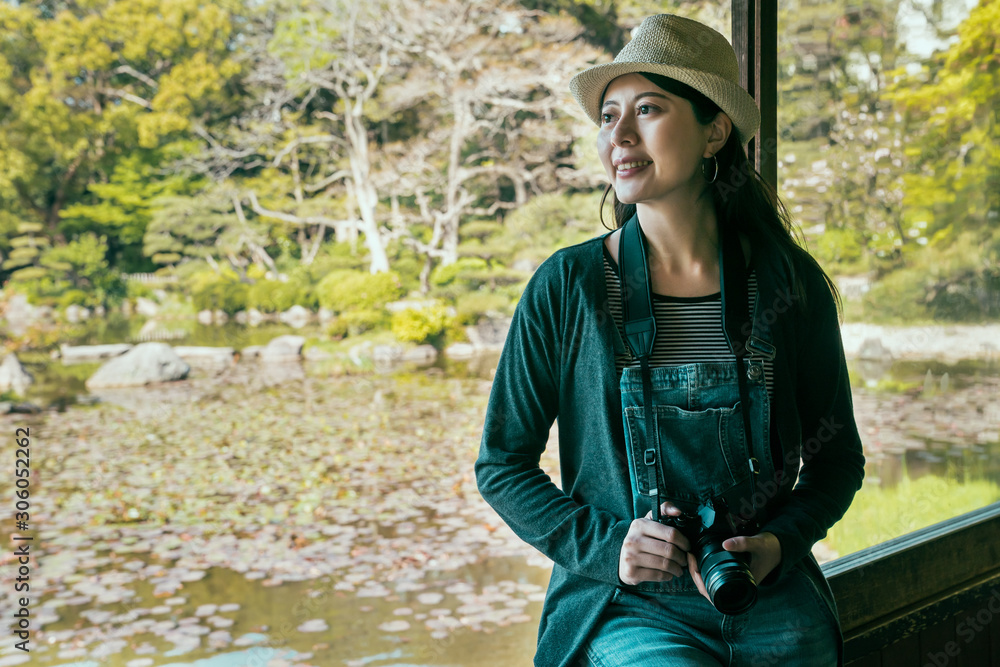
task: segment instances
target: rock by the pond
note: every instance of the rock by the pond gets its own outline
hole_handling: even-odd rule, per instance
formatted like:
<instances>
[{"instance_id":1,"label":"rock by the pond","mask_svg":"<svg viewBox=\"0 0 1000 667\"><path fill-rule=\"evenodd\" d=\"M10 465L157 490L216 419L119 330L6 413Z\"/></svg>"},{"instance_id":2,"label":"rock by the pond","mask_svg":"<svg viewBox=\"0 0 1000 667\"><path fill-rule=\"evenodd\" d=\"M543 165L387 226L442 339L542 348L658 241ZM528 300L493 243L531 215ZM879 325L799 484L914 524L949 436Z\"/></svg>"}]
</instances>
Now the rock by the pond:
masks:
<instances>
[{"instance_id":1,"label":"rock by the pond","mask_svg":"<svg viewBox=\"0 0 1000 667\"><path fill-rule=\"evenodd\" d=\"M372 357L372 349L373 345L372 341L365 341L353 346L348 349L348 357L355 365L362 366L371 361Z\"/></svg>"},{"instance_id":2,"label":"rock by the pond","mask_svg":"<svg viewBox=\"0 0 1000 667\"><path fill-rule=\"evenodd\" d=\"M372 351L372 357L376 364L386 364L395 362L402 359L405 351L403 345L393 344L387 344L385 345L375 345Z\"/></svg>"},{"instance_id":3,"label":"rock by the pond","mask_svg":"<svg viewBox=\"0 0 1000 667\"><path fill-rule=\"evenodd\" d=\"M83 362L89 362L116 357L128 352L133 346L127 343L113 344L71 346L64 344L60 344L60 355L64 364L68 363Z\"/></svg>"},{"instance_id":4,"label":"rock by the pond","mask_svg":"<svg viewBox=\"0 0 1000 667\"><path fill-rule=\"evenodd\" d=\"M841 328L845 354L848 359L860 357L863 346L869 339L878 338L895 360L933 359L947 363L954 363L963 359L975 359L994 360L1000 358L1000 348L997 343L1000 339L1000 323L980 325L949 325L887 326L864 323L845 323Z\"/></svg>"},{"instance_id":5,"label":"rock by the pond","mask_svg":"<svg viewBox=\"0 0 1000 667\"><path fill-rule=\"evenodd\" d=\"M246 310L241 310L234 313L233 317L235 321L240 324L246 324L248 318Z\"/></svg>"},{"instance_id":6,"label":"rock by the pond","mask_svg":"<svg viewBox=\"0 0 1000 667\"><path fill-rule=\"evenodd\" d=\"M300 359L302 348L305 342L305 337L294 335L282 335L270 341L260 352L260 359L265 362L286 361L292 361Z\"/></svg>"},{"instance_id":7,"label":"rock by the pond","mask_svg":"<svg viewBox=\"0 0 1000 667\"><path fill-rule=\"evenodd\" d=\"M6 355L0 365L0 391L12 391L16 394L23 396L30 385L34 383L34 378L23 366L14 352Z\"/></svg>"},{"instance_id":8,"label":"rock by the pond","mask_svg":"<svg viewBox=\"0 0 1000 667\"><path fill-rule=\"evenodd\" d=\"M264 314L260 311L255 308L251 308L246 311L247 323L252 326L256 326L265 320Z\"/></svg>"},{"instance_id":9,"label":"rock by the pond","mask_svg":"<svg viewBox=\"0 0 1000 667\"><path fill-rule=\"evenodd\" d=\"M184 379L190 371L190 367L168 344L157 342L148 342L137 345L123 355L110 360L100 367L86 382L87 388L133 386L141 386L146 384Z\"/></svg>"},{"instance_id":10,"label":"rock by the pond","mask_svg":"<svg viewBox=\"0 0 1000 667\"><path fill-rule=\"evenodd\" d=\"M29 303L26 295L15 293L10 296L6 304L5 315L8 330L12 335L19 336L26 332L28 326L39 318L38 312L36 307Z\"/></svg>"},{"instance_id":11,"label":"rock by the pond","mask_svg":"<svg viewBox=\"0 0 1000 667\"><path fill-rule=\"evenodd\" d=\"M212 310L202 310L197 313L197 321L201 324L206 325L210 325L212 322Z\"/></svg>"},{"instance_id":12,"label":"rock by the pond","mask_svg":"<svg viewBox=\"0 0 1000 667\"><path fill-rule=\"evenodd\" d=\"M491 318L484 320L473 326L466 326L465 330L470 342L474 348L481 350L499 350L503 347L512 319L513 318Z\"/></svg>"},{"instance_id":13,"label":"rock by the pond","mask_svg":"<svg viewBox=\"0 0 1000 667\"><path fill-rule=\"evenodd\" d=\"M319 361L329 359L333 357L331 353L317 346L312 346L303 353L304 358L311 361Z\"/></svg>"},{"instance_id":14,"label":"rock by the pond","mask_svg":"<svg viewBox=\"0 0 1000 667\"><path fill-rule=\"evenodd\" d=\"M892 353L885 347L881 339L876 337L871 337L864 340L861 345L858 352L858 358L866 360L892 360Z\"/></svg>"},{"instance_id":15,"label":"rock by the pond","mask_svg":"<svg viewBox=\"0 0 1000 667\"><path fill-rule=\"evenodd\" d=\"M155 317L159 312L159 306L153 300L143 297L138 297L136 300L135 312L139 315L147 317Z\"/></svg>"},{"instance_id":16,"label":"rock by the pond","mask_svg":"<svg viewBox=\"0 0 1000 667\"><path fill-rule=\"evenodd\" d=\"M65 320L71 323L77 323L87 319L90 317L90 310L87 308L74 303L65 308L64 313Z\"/></svg>"},{"instance_id":17,"label":"rock by the pond","mask_svg":"<svg viewBox=\"0 0 1000 667\"><path fill-rule=\"evenodd\" d=\"M454 359L463 359L471 357L475 354L475 349L471 343L453 343L445 348L444 353L446 357Z\"/></svg>"},{"instance_id":18,"label":"rock by the pond","mask_svg":"<svg viewBox=\"0 0 1000 667\"><path fill-rule=\"evenodd\" d=\"M515 261L511 266L512 269L516 271L521 271L529 274L534 272L538 265L536 261L530 258L522 258Z\"/></svg>"},{"instance_id":19,"label":"rock by the pond","mask_svg":"<svg viewBox=\"0 0 1000 667\"><path fill-rule=\"evenodd\" d=\"M26 415L35 415L42 411L42 409L33 403L12 403L8 412L11 413Z\"/></svg>"},{"instance_id":20,"label":"rock by the pond","mask_svg":"<svg viewBox=\"0 0 1000 667\"><path fill-rule=\"evenodd\" d=\"M287 323L296 328L306 325L311 317L311 312L307 309L300 305L296 304L280 314L279 319L283 322Z\"/></svg>"},{"instance_id":21,"label":"rock by the pond","mask_svg":"<svg viewBox=\"0 0 1000 667\"><path fill-rule=\"evenodd\" d=\"M402 356L402 360L416 362L420 364L427 364L432 363L437 359L438 353L434 346L427 344L423 344L405 351Z\"/></svg>"},{"instance_id":22,"label":"rock by the pond","mask_svg":"<svg viewBox=\"0 0 1000 667\"><path fill-rule=\"evenodd\" d=\"M436 306L440 303L437 299L425 299L421 300L413 299L408 300L400 300L388 303L384 306L389 313L394 313L409 309L416 310L422 310Z\"/></svg>"},{"instance_id":23,"label":"rock by the pond","mask_svg":"<svg viewBox=\"0 0 1000 667\"><path fill-rule=\"evenodd\" d=\"M230 347L190 346L176 346L172 348L176 354L189 363L203 362L207 363L228 364L232 363L234 355L234 350Z\"/></svg>"},{"instance_id":24,"label":"rock by the pond","mask_svg":"<svg viewBox=\"0 0 1000 667\"><path fill-rule=\"evenodd\" d=\"M239 352L241 360L257 359L263 349L263 345L252 345L244 348Z\"/></svg>"},{"instance_id":25,"label":"rock by the pond","mask_svg":"<svg viewBox=\"0 0 1000 667\"><path fill-rule=\"evenodd\" d=\"M20 403L4 402L0 402L0 414L36 414L41 412L41 408L35 404L24 402Z\"/></svg>"},{"instance_id":26,"label":"rock by the pond","mask_svg":"<svg viewBox=\"0 0 1000 667\"><path fill-rule=\"evenodd\" d=\"M213 321L217 324L224 324L228 321L229 317L227 313L221 309L217 309L212 312L212 317Z\"/></svg>"},{"instance_id":27,"label":"rock by the pond","mask_svg":"<svg viewBox=\"0 0 1000 667\"><path fill-rule=\"evenodd\" d=\"M325 307L321 307L318 312L318 318L321 324L325 324L331 321L336 317L333 311Z\"/></svg>"}]
</instances>

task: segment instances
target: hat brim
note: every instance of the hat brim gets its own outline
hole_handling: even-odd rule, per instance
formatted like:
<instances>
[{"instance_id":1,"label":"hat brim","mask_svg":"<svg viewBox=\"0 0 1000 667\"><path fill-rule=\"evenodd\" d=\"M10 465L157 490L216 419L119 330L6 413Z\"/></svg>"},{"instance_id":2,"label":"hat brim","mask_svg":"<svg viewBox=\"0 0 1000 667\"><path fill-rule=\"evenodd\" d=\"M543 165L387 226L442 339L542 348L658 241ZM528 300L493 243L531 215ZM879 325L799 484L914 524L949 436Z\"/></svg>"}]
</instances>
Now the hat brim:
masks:
<instances>
[{"instance_id":1,"label":"hat brim","mask_svg":"<svg viewBox=\"0 0 1000 667\"><path fill-rule=\"evenodd\" d=\"M613 62L588 68L571 79L569 87L574 97L594 123L601 126L600 104L602 95L608 84L616 78L625 74L647 72L663 75L677 80L698 90L714 101L730 118L744 148L760 127L760 113L755 101L745 89L721 77L698 70L665 64L632 62Z\"/></svg>"}]
</instances>

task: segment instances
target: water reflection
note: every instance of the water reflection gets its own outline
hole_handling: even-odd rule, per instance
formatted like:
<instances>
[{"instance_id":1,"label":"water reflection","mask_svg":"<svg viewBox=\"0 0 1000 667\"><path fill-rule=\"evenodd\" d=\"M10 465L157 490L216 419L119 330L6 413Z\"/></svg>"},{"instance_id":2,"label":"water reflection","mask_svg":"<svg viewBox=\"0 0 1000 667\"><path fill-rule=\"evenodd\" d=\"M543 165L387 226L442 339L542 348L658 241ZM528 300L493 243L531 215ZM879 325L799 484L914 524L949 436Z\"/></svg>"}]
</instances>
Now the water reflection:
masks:
<instances>
[{"instance_id":1,"label":"water reflection","mask_svg":"<svg viewBox=\"0 0 1000 667\"><path fill-rule=\"evenodd\" d=\"M477 495L471 470L497 355L458 361L441 358L430 366L403 365L360 376L331 377L327 360L297 363L290 374L269 385L256 362L240 361L223 374L199 368L184 382L132 391L89 408L70 405L68 414L35 415L46 445L35 488L43 533L36 556L44 581L36 627L42 629L31 664L174 665L434 665L480 664L484 654L498 667L531 664L549 563L515 537ZM888 490L925 477L946 478L960 484L973 480L1000 481L997 402L1000 374L996 363L893 362L882 367L851 365L856 411L868 459L866 486ZM29 361L45 390L56 396L89 397L83 382L99 364L65 365L38 357ZM549 447L542 466L558 480L557 448ZM274 329L258 345L289 330ZM227 337L219 343L240 347Z\"/></svg>"}]
</instances>

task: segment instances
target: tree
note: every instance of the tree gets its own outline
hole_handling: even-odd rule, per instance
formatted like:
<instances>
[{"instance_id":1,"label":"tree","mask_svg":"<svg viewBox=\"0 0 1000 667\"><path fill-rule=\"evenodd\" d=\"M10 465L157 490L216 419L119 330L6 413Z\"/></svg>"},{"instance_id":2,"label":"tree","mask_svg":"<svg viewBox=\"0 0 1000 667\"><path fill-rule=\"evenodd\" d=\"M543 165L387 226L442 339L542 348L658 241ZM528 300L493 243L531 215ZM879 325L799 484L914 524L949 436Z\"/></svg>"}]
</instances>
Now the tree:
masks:
<instances>
[{"instance_id":1,"label":"tree","mask_svg":"<svg viewBox=\"0 0 1000 667\"><path fill-rule=\"evenodd\" d=\"M377 211L379 196L372 174L372 159L368 122L374 110L370 106L389 67L393 49L387 37L398 29L398 13L395 1L384 0L362 3L339 0L318 0L304 4L302 10L290 11L285 19L279 22L269 49L285 63L289 87L309 100L325 93L332 96L331 109L315 109L312 116L329 122L329 130L323 138L346 157L347 169L338 169L324 179L325 188L341 180L345 184L349 200L357 207L371 259L370 272L389 271L388 260L379 227Z\"/></svg>"},{"instance_id":2,"label":"tree","mask_svg":"<svg viewBox=\"0 0 1000 667\"><path fill-rule=\"evenodd\" d=\"M457 261L461 223L472 216L499 219L503 212L526 204L530 196L561 188L559 169L573 166L569 158L577 131L573 119L558 110L568 98L564 85L582 58L595 52L576 41L582 29L569 20L519 9L516 3L499 1L472 6L450 0L416 3L409 0L402 5L407 18L391 39L398 49L411 57L405 78L384 94L387 99L420 100L419 133L386 148L398 165L395 178L387 184L395 202L411 203L409 211L394 205L394 234L426 257L420 283L424 293L429 289L428 278L436 260L444 267ZM448 20L460 13L462 21ZM423 224L430 234L418 230Z\"/></svg>"},{"instance_id":3,"label":"tree","mask_svg":"<svg viewBox=\"0 0 1000 667\"><path fill-rule=\"evenodd\" d=\"M890 73L895 78L889 97L903 116L907 131L905 182L910 223L919 235L929 239L931 244L945 246L954 241L963 229L975 231L984 240L989 240L1000 216L1000 118L1000 1L981 0L957 30L957 40L944 52L935 55L927 65L910 76L903 67Z\"/></svg>"}]
</instances>

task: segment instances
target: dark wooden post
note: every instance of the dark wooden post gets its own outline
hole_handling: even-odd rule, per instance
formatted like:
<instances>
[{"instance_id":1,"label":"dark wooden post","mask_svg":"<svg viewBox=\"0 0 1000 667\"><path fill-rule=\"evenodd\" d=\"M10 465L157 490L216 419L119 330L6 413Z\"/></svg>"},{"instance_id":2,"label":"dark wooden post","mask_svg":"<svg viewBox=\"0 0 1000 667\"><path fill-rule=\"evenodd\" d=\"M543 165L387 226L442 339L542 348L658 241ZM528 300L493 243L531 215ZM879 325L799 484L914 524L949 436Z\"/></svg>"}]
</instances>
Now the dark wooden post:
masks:
<instances>
[{"instance_id":1,"label":"dark wooden post","mask_svg":"<svg viewBox=\"0 0 1000 667\"><path fill-rule=\"evenodd\" d=\"M777 0L732 0L732 43L737 56L740 70L740 83L756 100L761 113L761 127L748 146L748 159L760 173L763 179L777 189L777 166L776 151L777 145L776 122L777 90Z\"/></svg>"}]
</instances>

